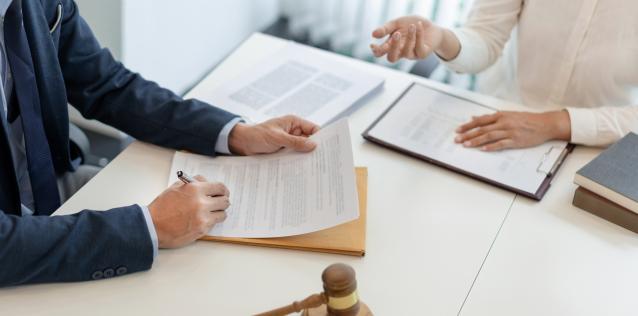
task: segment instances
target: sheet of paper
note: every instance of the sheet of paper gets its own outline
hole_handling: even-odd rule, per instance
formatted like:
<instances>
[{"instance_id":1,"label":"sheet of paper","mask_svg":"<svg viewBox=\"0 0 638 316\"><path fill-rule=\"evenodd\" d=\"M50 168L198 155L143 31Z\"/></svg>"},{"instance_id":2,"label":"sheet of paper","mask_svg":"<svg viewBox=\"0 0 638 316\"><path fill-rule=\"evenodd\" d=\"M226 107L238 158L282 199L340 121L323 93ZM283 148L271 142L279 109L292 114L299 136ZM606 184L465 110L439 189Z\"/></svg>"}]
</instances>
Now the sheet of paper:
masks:
<instances>
[{"instance_id":1,"label":"sheet of paper","mask_svg":"<svg viewBox=\"0 0 638 316\"><path fill-rule=\"evenodd\" d=\"M439 161L488 179L534 194L547 176L543 171L550 168L559 157L555 153L560 152L567 146L567 142L550 142L533 148L501 151L502 152L484 152L477 149L466 148L454 142L456 127L471 120L472 116L494 113L494 110L463 99L446 94L416 83L378 124L369 132L371 136L413 152Z\"/></svg>"},{"instance_id":2,"label":"sheet of paper","mask_svg":"<svg viewBox=\"0 0 638 316\"><path fill-rule=\"evenodd\" d=\"M322 126L334 121L383 84L383 78L370 75L329 59L318 53L315 49L291 42L285 48L270 56L218 89L212 91L210 95L204 96L203 100L255 122L260 122L273 117L292 114L305 118Z\"/></svg>"},{"instance_id":3,"label":"sheet of paper","mask_svg":"<svg viewBox=\"0 0 638 316\"><path fill-rule=\"evenodd\" d=\"M223 223L216 225L210 233L211 236L260 238L289 236L308 233L328 228L357 219L359 215L351 142L347 120L343 119L319 131L312 139L318 143L318 147L311 153L282 152L277 154L251 157L220 157L214 158L178 152L174 155L169 183L177 182L176 171L181 170L192 176L199 174L211 181L223 182L229 189L231 205L227 211L228 217Z\"/></svg>"}]
</instances>

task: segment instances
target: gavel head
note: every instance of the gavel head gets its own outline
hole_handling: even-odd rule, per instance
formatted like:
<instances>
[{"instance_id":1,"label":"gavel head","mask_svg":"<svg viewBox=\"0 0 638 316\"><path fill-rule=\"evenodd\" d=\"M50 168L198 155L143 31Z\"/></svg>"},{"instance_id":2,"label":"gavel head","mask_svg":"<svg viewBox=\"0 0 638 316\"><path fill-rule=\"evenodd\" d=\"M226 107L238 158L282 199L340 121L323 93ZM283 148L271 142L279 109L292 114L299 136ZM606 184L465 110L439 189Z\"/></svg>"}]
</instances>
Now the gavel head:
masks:
<instances>
[{"instance_id":1,"label":"gavel head","mask_svg":"<svg viewBox=\"0 0 638 316\"><path fill-rule=\"evenodd\" d=\"M359 312L360 306L357 291L357 283L354 269L348 265L340 263L329 265L323 272L322 276L324 292L327 303L328 316L355 316Z\"/></svg>"}]
</instances>

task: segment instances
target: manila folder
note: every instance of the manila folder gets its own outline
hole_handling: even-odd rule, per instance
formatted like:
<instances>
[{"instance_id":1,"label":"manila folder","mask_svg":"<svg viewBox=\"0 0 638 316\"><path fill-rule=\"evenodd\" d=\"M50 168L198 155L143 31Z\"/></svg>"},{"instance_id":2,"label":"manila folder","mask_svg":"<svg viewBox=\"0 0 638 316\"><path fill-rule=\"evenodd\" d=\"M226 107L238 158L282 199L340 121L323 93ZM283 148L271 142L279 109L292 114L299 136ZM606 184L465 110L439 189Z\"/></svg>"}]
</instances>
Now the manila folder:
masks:
<instances>
[{"instance_id":1,"label":"manila folder","mask_svg":"<svg viewBox=\"0 0 638 316\"><path fill-rule=\"evenodd\" d=\"M366 227L367 207L367 168L363 167L356 167L356 181L359 200L359 205L360 211L358 219L327 229L311 233L286 237L274 238L236 238L205 236L201 240L222 242L256 246L280 248L319 252L341 254L355 256L365 256Z\"/></svg>"}]
</instances>

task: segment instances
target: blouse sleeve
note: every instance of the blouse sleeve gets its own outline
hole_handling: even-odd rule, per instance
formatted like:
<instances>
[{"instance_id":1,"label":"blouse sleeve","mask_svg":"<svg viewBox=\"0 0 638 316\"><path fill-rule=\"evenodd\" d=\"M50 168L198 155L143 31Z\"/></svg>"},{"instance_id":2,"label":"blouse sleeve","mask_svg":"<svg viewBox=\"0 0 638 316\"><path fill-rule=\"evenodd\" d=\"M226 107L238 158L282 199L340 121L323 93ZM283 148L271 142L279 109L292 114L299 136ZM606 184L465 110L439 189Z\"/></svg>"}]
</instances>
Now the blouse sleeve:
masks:
<instances>
[{"instance_id":1,"label":"blouse sleeve","mask_svg":"<svg viewBox=\"0 0 638 316\"><path fill-rule=\"evenodd\" d=\"M517 25L519 16L523 5L523 0L478 0L474 3L467 22L463 27L452 30L460 42L461 48L459 54L455 59L448 61L441 61L451 70L462 73L478 73L495 63L502 54L505 44L509 39L513 28Z\"/></svg>"},{"instance_id":2,"label":"blouse sleeve","mask_svg":"<svg viewBox=\"0 0 638 316\"><path fill-rule=\"evenodd\" d=\"M571 122L571 143L593 146L607 146L617 141L630 132L638 133L638 104L633 106L615 107L610 106L595 108L567 108Z\"/></svg>"}]
</instances>

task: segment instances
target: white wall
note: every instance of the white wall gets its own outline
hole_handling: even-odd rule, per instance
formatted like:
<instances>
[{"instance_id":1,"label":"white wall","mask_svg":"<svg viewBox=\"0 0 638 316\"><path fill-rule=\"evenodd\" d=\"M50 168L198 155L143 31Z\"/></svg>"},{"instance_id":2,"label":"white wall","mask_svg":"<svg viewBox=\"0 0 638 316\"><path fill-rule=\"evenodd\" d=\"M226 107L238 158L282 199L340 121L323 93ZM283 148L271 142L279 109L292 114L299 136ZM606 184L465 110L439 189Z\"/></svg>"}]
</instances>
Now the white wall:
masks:
<instances>
[{"instance_id":1,"label":"white wall","mask_svg":"<svg viewBox=\"0 0 638 316\"><path fill-rule=\"evenodd\" d=\"M132 70L139 72L148 79L155 81L179 94L183 94L246 38L252 33L260 30L274 22L279 17L279 0L76 0L81 14L88 22L102 46L108 47L116 57ZM70 107L71 121L83 128L116 138L124 139L126 135L99 122L86 120L74 109Z\"/></svg>"},{"instance_id":2,"label":"white wall","mask_svg":"<svg viewBox=\"0 0 638 316\"><path fill-rule=\"evenodd\" d=\"M253 32L260 30L274 22L279 15L278 0L123 0L124 25L123 58L129 67L147 77L179 93L184 92L210 71L212 67L220 61Z\"/></svg>"},{"instance_id":3,"label":"white wall","mask_svg":"<svg viewBox=\"0 0 638 316\"><path fill-rule=\"evenodd\" d=\"M103 46L108 47L116 58L121 58L122 54L122 0L76 0L80 13L90 25L93 31Z\"/></svg>"},{"instance_id":4,"label":"white wall","mask_svg":"<svg viewBox=\"0 0 638 316\"><path fill-rule=\"evenodd\" d=\"M102 44L110 48L129 68L140 73L148 79L153 80L177 93L183 93L200 79L246 38L253 32L261 30L275 21L279 15L279 0L88 0L76 0L83 15L91 26Z\"/></svg>"}]
</instances>

